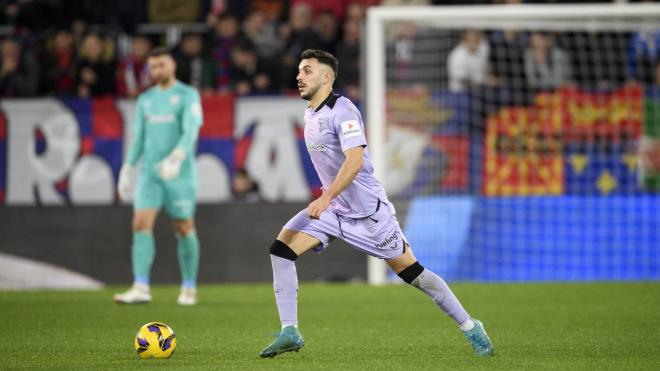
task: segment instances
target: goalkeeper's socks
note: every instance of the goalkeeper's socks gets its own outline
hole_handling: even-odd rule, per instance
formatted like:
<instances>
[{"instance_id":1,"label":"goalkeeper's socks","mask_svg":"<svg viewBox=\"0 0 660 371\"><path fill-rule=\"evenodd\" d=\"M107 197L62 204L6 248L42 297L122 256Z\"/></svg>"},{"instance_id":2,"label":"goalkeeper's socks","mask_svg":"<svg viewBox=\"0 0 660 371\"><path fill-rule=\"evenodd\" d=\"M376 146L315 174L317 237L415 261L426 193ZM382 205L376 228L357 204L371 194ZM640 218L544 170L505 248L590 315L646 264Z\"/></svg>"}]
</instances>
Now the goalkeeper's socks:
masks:
<instances>
[{"instance_id":1,"label":"goalkeeper's socks","mask_svg":"<svg viewBox=\"0 0 660 371\"><path fill-rule=\"evenodd\" d=\"M151 232L140 232L136 231L133 233L132 254L132 263L134 282L147 285L149 284L150 271L155 257L155 244L153 236Z\"/></svg>"},{"instance_id":2,"label":"goalkeeper's socks","mask_svg":"<svg viewBox=\"0 0 660 371\"><path fill-rule=\"evenodd\" d=\"M192 288L196 287L196 282L198 271L200 255L200 246L198 238L194 230L184 236L177 236L178 242L177 250L182 280L182 286L188 288Z\"/></svg>"},{"instance_id":3,"label":"goalkeeper's socks","mask_svg":"<svg viewBox=\"0 0 660 371\"><path fill-rule=\"evenodd\" d=\"M297 272L294 260L298 257L288 246L280 241L275 241L270 250L270 256L273 273L273 284L280 320L283 327L290 326L297 326L298 322L297 311L297 305L298 285Z\"/></svg>"},{"instance_id":4,"label":"goalkeeper's socks","mask_svg":"<svg viewBox=\"0 0 660 371\"><path fill-rule=\"evenodd\" d=\"M468 328L470 317L452 291L443 279L431 271L425 268L417 262L400 272L399 275L403 280L422 291L427 295L433 299L436 304L456 322L459 326L465 324Z\"/></svg>"}]
</instances>

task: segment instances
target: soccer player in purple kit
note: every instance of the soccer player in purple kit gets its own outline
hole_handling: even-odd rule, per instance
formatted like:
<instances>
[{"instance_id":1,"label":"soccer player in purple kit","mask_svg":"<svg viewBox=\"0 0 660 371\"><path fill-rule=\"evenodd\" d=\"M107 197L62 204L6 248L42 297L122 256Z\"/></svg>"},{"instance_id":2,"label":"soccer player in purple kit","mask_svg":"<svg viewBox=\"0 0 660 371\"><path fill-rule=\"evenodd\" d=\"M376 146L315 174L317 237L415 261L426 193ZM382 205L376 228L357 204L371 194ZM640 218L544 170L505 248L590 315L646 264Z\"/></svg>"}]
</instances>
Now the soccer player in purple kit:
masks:
<instances>
[{"instance_id":1,"label":"soccer player in purple kit","mask_svg":"<svg viewBox=\"0 0 660 371\"><path fill-rule=\"evenodd\" d=\"M298 329L297 308L298 283L295 262L296 258L311 249L320 251L336 238L341 238L359 250L386 261L390 268L406 282L422 291L456 322L478 355L484 356L493 355L493 347L481 322L469 315L443 279L420 264L416 259L398 223L393 206L388 199L383 187L373 174L373 167L369 159L363 123L359 112L349 99L333 93L332 86L338 71L338 62L332 54L324 51L307 49L302 53L297 78L299 94L310 103L304 115L305 124L304 137L313 164L323 185L323 194L287 222L270 249L275 296L282 328L276 339L259 353L261 357L272 357L288 351L298 351L305 344Z\"/></svg>"}]
</instances>

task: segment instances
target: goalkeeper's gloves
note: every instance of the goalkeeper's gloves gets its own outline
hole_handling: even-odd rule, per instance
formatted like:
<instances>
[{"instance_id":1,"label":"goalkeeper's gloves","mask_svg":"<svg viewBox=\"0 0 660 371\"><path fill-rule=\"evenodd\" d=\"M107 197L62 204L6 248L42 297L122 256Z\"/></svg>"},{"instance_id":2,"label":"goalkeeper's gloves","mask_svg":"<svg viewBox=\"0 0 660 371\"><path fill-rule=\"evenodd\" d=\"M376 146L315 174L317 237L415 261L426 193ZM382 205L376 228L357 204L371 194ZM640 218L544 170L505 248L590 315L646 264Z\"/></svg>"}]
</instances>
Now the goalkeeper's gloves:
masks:
<instances>
[{"instance_id":1,"label":"goalkeeper's gloves","mask_svg":"<svg viewBox=\"0 0 660 371\"><path fill-rule=\"evenodd\" d=\"M133 168L130 164L124 164L121 168L119 174L118 183L117 187L120 198L125 201L129 199L130 187L132 182Z\"/></svg>"},{"instance_id":2,"label":"goalkeeper's gloves","mask_svg":"<svg viewBox=\"0 0 660 371\"><path fill-rule=\"evenodd\" d=\"M180 171L181 165L186 156L185 150L181 148L175 148L170 154L157 165L158 169L159 176L164 180L170 180L178 177Z\"/></svg>"}]
</instances>

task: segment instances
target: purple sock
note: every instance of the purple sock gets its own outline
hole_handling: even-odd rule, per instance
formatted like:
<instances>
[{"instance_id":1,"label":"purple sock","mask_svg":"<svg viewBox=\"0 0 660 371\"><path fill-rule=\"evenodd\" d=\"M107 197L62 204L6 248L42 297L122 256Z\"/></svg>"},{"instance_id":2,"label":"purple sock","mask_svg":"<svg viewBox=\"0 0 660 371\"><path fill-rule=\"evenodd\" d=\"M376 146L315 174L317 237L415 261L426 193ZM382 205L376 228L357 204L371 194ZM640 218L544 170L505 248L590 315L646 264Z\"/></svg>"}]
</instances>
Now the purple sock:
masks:
<instances>
[{"instance_id":1,"label":"purple sock","mask_svg":"<svg viewBox=\"0 0 660 371\"><path fill-rule=\"evenodd\" d=\"M433 299L435 303L455 321L459 326L471 318L465 310L457 298L443 279L431 271L426 269L424 269L418 277L413 280L411 284L419 289Z\"/></svg>"},{"instance_id":2,"label":"purple sock","mask_svg":"<svg viewBox=\"0 0 660 371\"><path fill-rule=\"evenodd\" d=\"M273 275L273 284L280 320L283 327L291 325L297 326L298 322L297 313L297 305L298 283L296 267L294 261L282 258L271 254L270 256L272 265Z\"/></svg>"}]
</instances>

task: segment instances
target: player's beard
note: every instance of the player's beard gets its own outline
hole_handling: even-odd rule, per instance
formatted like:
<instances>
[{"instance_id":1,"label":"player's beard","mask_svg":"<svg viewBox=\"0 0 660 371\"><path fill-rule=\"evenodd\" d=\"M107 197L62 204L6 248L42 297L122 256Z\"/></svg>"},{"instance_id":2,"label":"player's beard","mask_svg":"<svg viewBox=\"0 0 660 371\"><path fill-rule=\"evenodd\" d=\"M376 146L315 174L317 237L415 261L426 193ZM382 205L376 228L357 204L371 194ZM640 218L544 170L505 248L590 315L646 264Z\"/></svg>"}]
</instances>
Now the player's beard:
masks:
<instances>
[{"instance_id":1,"label":"player's beard","mask_svg":"<svg viewBox=\"0 0 660 371\"><path fill-rule=\"evenodd\" d=\"M301 94L301 98L305 100L310 101L319 90L321 86L321 84L320 83L313 87L309 86L309 91L305 94Z\"/></svg>"},{"instance_id":2,"label":"player's beard","mask_svg":"<svg viewBox=\"0 0 660 371\"><path fill-rule=\"evenodd\" d=\"M166 75L161 77L158 79L158 84L161 86L168 86L171 82L173 78L174 77L170 75Z\"/></svg>"}]
</instances>

